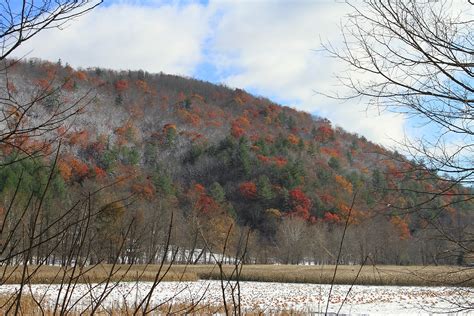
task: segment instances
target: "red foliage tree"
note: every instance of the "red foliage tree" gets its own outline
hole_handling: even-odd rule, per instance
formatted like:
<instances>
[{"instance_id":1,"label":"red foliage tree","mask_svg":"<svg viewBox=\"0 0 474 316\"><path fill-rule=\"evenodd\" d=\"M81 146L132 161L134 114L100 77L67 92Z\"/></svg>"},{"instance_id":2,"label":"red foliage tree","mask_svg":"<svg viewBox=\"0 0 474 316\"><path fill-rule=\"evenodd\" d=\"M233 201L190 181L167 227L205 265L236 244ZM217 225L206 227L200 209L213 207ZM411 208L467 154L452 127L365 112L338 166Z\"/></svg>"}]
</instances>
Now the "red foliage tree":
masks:
<instances>
[{"instance_id":1,"label":"red foliage tree","mask_svg":"<svg viewBox=\"0 0 474 316\"><path fill-rule=\"evenodd\" d=\"M273 160L276 166L280 168L283 167L288 163L287 159L277 156L279 157L274 157Z\"/></svg>"},{"instance_id":2,"label":"red foliage tree","mask_svg":"<svg viewBox=\"0 0 474 316\"><path fill-rule=\"evenodd\" d=\"M74 90L75 85L75 81L74 80L70 78L66 78L64 84L62 86L63 89L67 91L71 91Z\"/></svg>"},{"instance_id":3,"label":"red foliage tree","mask_svg":"<svg viewBox=\"0 0 474 316\"><path fill-rule=\"evenodd\" d=\"M129 84L127 80L120 79L122 80L117 80L115 83L115 88L118 92L122 92L128 90L129 86Z\"/></svg>"},{"instance_id":4,"label":"red foliage tree","mask_svg":"<svg viewBox=\"0 0 474 316\"><path fill-rule=\"evenodd\" d=\"M94 171L96 178L102 179L106 177L107 175L107 173L101 168L97 166L95 166L94 169Z\"/></svg>"},{"instance_id":5,"label":"red foliage tree","mask_svg":"<svg viewBox=\"0 0 474 316\"><path fill-rule=\"evenodd\" d=\"M213 198L206 194L202 194L197 202L195 206L201 213L205 214L209 214L219 209L219 205L215 202Z\"/></svg>"},{"instance_id":6,"label":"red foliage tree","mask_svg":"<svg viewBox=\"0 0 474 316\"><path fill-rule=\"evenodd\" d=\"M291 213L302 218L306 220L310 218L310 213L309 213L312 203L311 201L300 188L296 188L294 189L289 191L290 203L291 209L292 207Z\"/></svg>"},{"instance_id":7,"label":"red foliage tree","mask_svg":"<svg viewBox=\"0 0 474 316\"><path fill-rule=\"evenodd\" d=\"M315 138L318 142L320 142L324 143L334 139L334 131L329 124L325 124L318 127Z\"/></svg>"},{"instance_id":8,"label":"red foliage tree","mask_svg":"<svg viewBox=\"0 0 474 316\"><path fill-rule=\"evenodd\" d=\"M239 190L242 196L246 198L247 199L256 199L257 197L257 188L255 183L250 181L248 182L244 182L239 185Z\"/></svg>"},{"instance_id":9,"label":"red foliage tree","mask_svg":"<svg viewBox=\"0 0 474 316\"><path fill-rule=\"evenodd\" d=\"M273 162L271 161L273 160L269 157L262 155L258 154L257 157L258 160L266 164Z\"/></svg>"},{"instance_id":10,"label":"red foliage tree","mask_svg":"<svg viewBox=\"0 0 474 316\"><path fill-rule=\"evenodd\" d=\"M231 135L235 137L235 138L239 138L244 135L246 128L247 130L250 126L250 122L246 116L242 115L233 121L231 127Z\"/></svg>"},{"instance_id":11,"label":"red foliage tree","mask_svg":"<svg viewBox=\"0 0 474 316\"><path fill-rule=\"evenodd\" d=\"M331 212L325 212L323 219L323 221L330 223L337 223L341 222L341 218L338 215Z\"/></svg>"},{"instance_id":12,"label":"red foliage tree","mask_svg":"<svg viewBox=\"0 0 474 316\"><path fill-rule=\"evenodd\" d=\"M290 202L293 207L300 206L305 207L303 208L309 209L311 206L311 201L300 188L296 188L294 189L289 191L290 201Z\"/></svg>"},{"instance_id":13,"label":"red foliage tree","mask_svg":"<svg viewBox=\"0 0 474 316\"><path fill-rule=\"evenodd\" d=\"M198 183L199 184L195 184L194 186L194 190L199 194L205 194L206 190L204 186Z\"/></svg>"},{"instance_id":14,"label":"red foliage tree","mask_svg":"<svg viewBox=\"0 0 474 316\"><path fill-rule=\"evenodd\" d=\"M208 195L204 186L200 184L196 184L189 190L188 195L193 204L193 209L197 211L200 214L209 214L217 212L220 208L218 203L210 196Z\"/></svg>"},{"instance_id":15,"label":"red foliage tree","mask_svg":"<svg viewBox=\"0 0 474 316\"><path fill-rule=\"evenodd\" d=\"M73 175L78 179L76 180L81 180L86 177L89 173L89 167L83 162L75 158L70 158L69 163L71 167Z\"/></svg>"},{"instance_id":16,"label":"red foliage tree","mask_svg":"<svg viewBox=\"0 0 474 316\"><path fill-rule=\"evenodd\" d=\"M297 205L292 211L290 214L291 216L295 216L301 218L305 220L309 220L310 218L310 214L308 209L303 207L299 205Z\"/></svg>"},{"instance_id":17,"label":"red foliage tree","mask_svg":"<svg viewBox=\"0 0 474 316\"><path fill-rule=\"evenodd\" d=\"M236 138L239 138L244 135L245 132L244 129L235 124L232 124L231 131L231 135Z\"/></svg>"}]
</instances>

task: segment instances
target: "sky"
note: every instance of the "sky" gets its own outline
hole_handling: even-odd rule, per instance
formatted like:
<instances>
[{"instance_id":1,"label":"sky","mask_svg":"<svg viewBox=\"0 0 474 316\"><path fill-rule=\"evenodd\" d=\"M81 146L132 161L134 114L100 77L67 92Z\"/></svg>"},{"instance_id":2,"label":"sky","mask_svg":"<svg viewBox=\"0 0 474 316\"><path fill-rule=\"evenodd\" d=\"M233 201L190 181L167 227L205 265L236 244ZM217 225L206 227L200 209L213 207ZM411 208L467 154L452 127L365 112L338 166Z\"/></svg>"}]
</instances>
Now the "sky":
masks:
<instances>
[{"instance_id":1,"label":"sky","mask_svg":"<svg viewBox=\"0 0 474 316\"><path fill-rule=\"evenodd\" d=\"M329 41L336 45L341 41L340 26L348 9L347 5L337 0L297 0L181 1L137 0L106 0L103 4L91 12L70 22L60 30L55 29L43 32L20 47L16 52L16 57L36 57L52 61L60 60L75 67L100 67L118 70L142 70L187 76L246 90L254 94L269 98L275 102L330 119L334 126L339 126L350 132L362 135L374 142L387 146L393 146L397 141L401 141L408 130L405 117L391 113L381 113L373 109L368 110L363 102L343 102L333 100L321 94L342 90L335 77L342 69L340 63L321 50L323 42Z\"/></svg>"}]
</instances>

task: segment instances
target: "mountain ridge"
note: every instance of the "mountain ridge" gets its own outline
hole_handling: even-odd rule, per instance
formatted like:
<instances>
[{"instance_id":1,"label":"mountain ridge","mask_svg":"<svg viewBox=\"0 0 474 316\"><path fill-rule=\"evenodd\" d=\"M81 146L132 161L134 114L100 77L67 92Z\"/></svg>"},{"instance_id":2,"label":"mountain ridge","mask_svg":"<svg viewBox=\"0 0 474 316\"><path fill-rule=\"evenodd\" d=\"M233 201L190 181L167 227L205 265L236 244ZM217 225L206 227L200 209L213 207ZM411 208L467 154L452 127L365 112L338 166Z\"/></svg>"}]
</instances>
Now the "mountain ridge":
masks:
<instances>
[{"instance_id":1,"label":"mountain ridge","mask_svg":"<svg viewBox=\"0 0 474 316\"><path fill-rule=\"evenodd\" d=\"M281 106L263 97L256 97L240 89L233 89L195 79L163 74L150 74L144 71L116 71L97 68L84 70L45 61L32 60L12 63L8 70L9 82L5 94L24 101L36 93L35 108L28 112L31 125L59 112L64 118L51 126L47 134L33 135L14 144L27 152L31 146L39 153L50 153L60 138L63 144L57 161L58 179L70 204L74 196L118 180L118 189L97 199L99 204L113 206L97 224L112 231L111 236L103 236L104 240L117 240L126 222L140 218L137 230L163 225L162 220L172 211L178 215L181 228L210 240L210 247L220 248L229 225L256 231L255 249L272 248L279 260L297 263L316 252L329 263L334 259L323 250L336 248L337 244L334 239L346 221L355 227L353 248L347 250L346 262L355 257L361 261L369 253L378 253L376 260L385 263L432 263L434 259L416 254L414 242L422 237L428 219L436 216L449 226L455 227L456 216L467 216L468 205L450 206L450 196L440 196L426 204L423 192L449 189L449 183L421 166L362 137L332 126L330 121L287 107ZM156 231L142 238L134 253L138 257L158 236ZM130 196L134 203L112 204L121 196ZM374 241L362 249L357 249L370 234L372 229ZM301 231L293 241L287 230L290 226ZM180 242L189 246L189 236L181 232ZM327 240L311 240L323 231L327 233ZM425 253L434 252L435 245L427 243ZM104 253L113 253L113 247L101 245ZM6 160L12 150L3 148L3 155ZM10 181L3 180L2 191L13 189L5 184ZM457 258L449 257L440 262L453 263ZM452 187L453 195L466 188ZM307 249L303 245L308 242L313 245ZM395 249L384 249L388 243ZM420 180L430 176L432 180Z\"/></svg>"}]
</instances>

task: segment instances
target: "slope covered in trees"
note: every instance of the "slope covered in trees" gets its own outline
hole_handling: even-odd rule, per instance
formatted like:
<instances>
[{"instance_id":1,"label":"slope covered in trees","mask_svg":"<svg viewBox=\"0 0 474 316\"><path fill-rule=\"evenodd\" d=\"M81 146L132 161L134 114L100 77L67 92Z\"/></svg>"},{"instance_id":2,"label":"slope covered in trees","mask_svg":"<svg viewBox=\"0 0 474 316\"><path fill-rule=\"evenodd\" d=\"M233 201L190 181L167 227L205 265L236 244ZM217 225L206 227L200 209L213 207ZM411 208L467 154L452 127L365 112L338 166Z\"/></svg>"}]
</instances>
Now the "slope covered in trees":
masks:
<instances>
[{"instance_id":1,"label":"slope covered in trees","mask_svg":"<svg viewBox=\"0 0 474 316\"><path fill-rule=\"evenodd\" d=\"M50 130L62 141L53 179L49 186L45 209L37 225L47 227L56 214L72 206L76 197L95 192L92 203L100 210L91 225L97 237L90 257L92 262L103 260L113 262L118 255L123 262L153 262L167 234L170 214L174 214L177 229L173 232L172 245L184 250L177 257L184 260L191 248L221 251L231 224L230 246L236 248L242 241L239 232L251 229L248 259L263 262L335 262L342 229L347 220L349 224L342 262L363 262L369 256L375 263L420 264L462 263L464 254L445 237L460 233L473 218L468 212L473 203L455 203L469 188L453 186L435 173L359 136L351 134L323 119L276 104L267 99L250 95L244 91L171 75L97 69L77 70L57 63L32 60L15 63L9 68L7 90L0 93L25 101L40 90L50 92L39 100L41 106L29 112L25 124L52 116L87 95L90 99L86 105ZM48 181L43 167L49 164L56 144L41 133L35 135L25 134L5 142L1 151L3 164L27 155L33 156L0 170L0 209L4 214L13 195L18 195L16 203L27 200L30 194L40 194ZM59 248L50 250L46 245L37 249L36 259L67 260ZM451 193L426 200L424 192L433 192L432 187ZM15 232L20 240L25 233L19 229ZM17 185L20 175L24 178L18 191ZM11 109L10 117L15 121L15 109ZM434 223L442 223L443 232Z\"/></svg>"}]
</instances>

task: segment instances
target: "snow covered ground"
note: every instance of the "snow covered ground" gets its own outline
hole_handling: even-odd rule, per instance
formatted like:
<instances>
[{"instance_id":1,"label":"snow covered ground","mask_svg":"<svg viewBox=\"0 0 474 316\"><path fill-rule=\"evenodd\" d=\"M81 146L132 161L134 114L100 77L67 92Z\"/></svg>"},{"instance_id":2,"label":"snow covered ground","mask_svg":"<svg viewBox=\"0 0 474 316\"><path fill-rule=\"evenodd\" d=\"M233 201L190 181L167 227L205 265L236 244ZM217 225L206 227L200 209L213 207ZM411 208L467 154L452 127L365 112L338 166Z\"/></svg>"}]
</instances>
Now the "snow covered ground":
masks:
<instances>
[{"instance_id":1,"label":"snow covered ground","mask_svg":"<svg viewBox=\"0 0 474 316\"><path fill-rule=\"evenodd\" d=\"M340 312L346 315L422 315L434 313L468 315L468 312L456 313L460 305L474 304L474 290L463 288L433 287L400 287L378 286L354 286L350 292ZM267 314L283 310L292 310L310 313L324 313L330 285L247 282L240 282L242 307L244 311L260 310ZM220 305L222 301L222 295L219 281L208 281L203 280L194 282L164 282L159 284L152 297L152 306L167 301L171 303L182 303L191 304L199 301L213 305ZM132 306L150 290L151 283L147 282L131 283L124 282L112 285L113 289L107 289L110 293L101 305L107 308L126 305ZM80 310L96 300L104 290L104 286L98 286L88 294L89 285L78 285L74 290L69 304ZM26 294L32 293L36 298L43 297L43 302L51 304L55 301L59 290L59 285L34 285L24 290ZM350 287L346 285L337 285L333 288L328 312L337 313ZM12 293L18 289L18 285L2 285L0 289L0 294Z\"/></svg>"}]
</instances>

